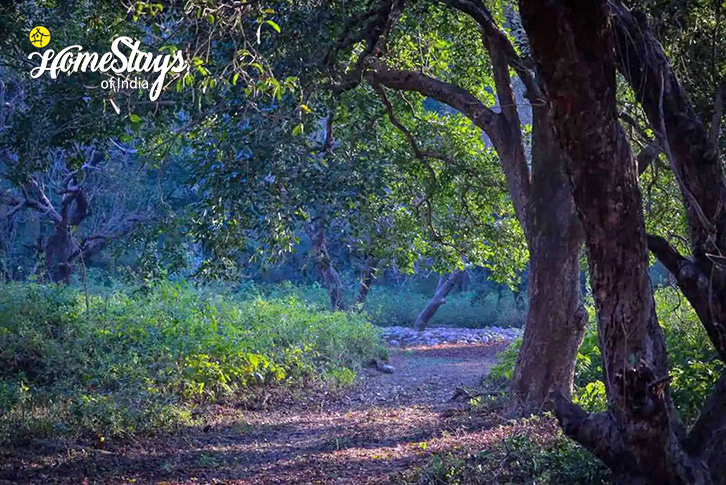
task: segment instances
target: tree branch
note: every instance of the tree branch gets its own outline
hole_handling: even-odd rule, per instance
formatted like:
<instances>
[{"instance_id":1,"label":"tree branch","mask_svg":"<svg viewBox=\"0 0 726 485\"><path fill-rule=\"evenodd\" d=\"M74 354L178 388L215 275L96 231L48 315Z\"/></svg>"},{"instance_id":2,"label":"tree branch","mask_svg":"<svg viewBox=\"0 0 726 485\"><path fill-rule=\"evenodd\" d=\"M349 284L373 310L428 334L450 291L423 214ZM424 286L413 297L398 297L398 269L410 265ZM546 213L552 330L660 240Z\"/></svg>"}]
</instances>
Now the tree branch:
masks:
<instances>
[{"instance_id":1,"label":"tree branch","mask_svg":"<svg viewBox=\"0 0 726 485\"><path fill-rule=\"evenodd\" d=\"M653 140L642 148L636 157L637 167L639 175L642 175L647 169L658 157L661 152L662 154L662 146L658 140Z\"/></svg>"},{"instance_id":2,"label":"tree branch","mask_svg":"<svg viewBox=\"0 0 726 485\"><path fill-rule=\"evenodd\" d=\"M38 192L39 201L33 200L26 196L26 205L40 212L44 215L46 215L55 223L60 223L63 221L63 217L55 209L43 190L37 182L36 180L31 178L29 184L31 188Z\"/></svg>"},{"instance_id":3,"label":"tree branch","mask_svg":"<svg viewBox=\"0 0 726 485\"><path fill-rule=\"evenodd\" d=\"M479 24L486 38L486 42L490 47L498 50L508 65L512 67L521 79L527 91L527 97L532 104L544 104L546 99L532 71L520 57L512 45L506 33L497 24L483 1L479 0L438 0L445 4L469 15Z\"/></svg>"},{"instance_id":4,"label":"tree branch","mask_svg":"<svg viewBox=\"0 0 726 485\"><path fill-rule=\"evenodd\" d=\"M726 80L719 83L716 89L714 105L714 111L712 117L709 136L709 141L713 146L717 146L720 132L721 122L723 117L724 103L724 99L726 96Z\"/></svg>"},{"instance_id":5,"label":"tree branch","mask_svg":"<svg viewBox=\"0 0 726 485\"><path fill-rule=\"evenodd\" d=\"M352 68L346 73L341 76L334 86L334 91L338 93L355 88L361 81L364 75L369 58L379 57L385 47L388 35L399 16L404 4L404 0L384 0L375 8L360 17L363 20L371 20L356 33L352 33L352 28L347 28L336 44L326 55L323 61L328 70L332 71L335 57L340 50L361 41L365 41L366 45L365 49L361 52ZM351 22L355 24L355 19Z\"/></svg>"},{"instance_id":6,"label":"tree branch","mask_svg":"<svg viewBox=\"0 0 726 485\"><path fill-rule=\"evenodd\" d=\"M529 192L529 173L520 135L513 133L515 127L500 114L494 112L466 90L454 84L441 81L419 72L395 70L379 63L365 75L373 85L379 84L395 90L412 91L437 100L459 111L487 134L498 154L501 161L516 214L525 234L529 233L528 215ZM516 129L518 134L520 129L518 125Z\"/></svg>"},{"instance_id":7,"label":"tree branch","mask_svg":"<svg viewBox=\"0 0 726 485\"><path fill-rule=\"evenodd\" d=\"M555 414L565 434L584 446L611 468L620 470L625 469L635 470L636 466L620 431L609 414L588 413L565 397L561 392L557 391L554 395Z\"/></svg>"},{"instance_id":8,"label":"tree branch","mask_svg":"<svg viewBox=\"0 0 726 485\"><path fill-rule=\"evenodd\" d=\"M686 441L686 445L689 452L696 455L701 455L710 445L715 436L723 437L726 432L726 373L724 373L718 381L712 393L703 408L696 422L689 432Z\"/></svg>"},{"instance_id":9,"label":"tree branch","mask_svg":"<svg viewBox=\"0 0 726 485\"><path fill-rule=\"evenodd\" d=\"M677 284L699 317L721 359L726 361L726 334L722 324L713 320L714 309L718 309L719 301L712 295L709 278L695 262L683 256L663 238L659 236L647 235L648 248L676 279Z\"/></svg>"},{"instance_id":10,"label":"tree branch","mask_svg":"<svg viewBox=\"0 0 726 485\"><path fill-rule=\"evenodd\" d=\"M477 126L487 133L490 138L500 139L499 126L497 121L498 115L466 90L454 84L444 82L415 71L404 71L391 69L384 65L379 63L375 68L369 71L367 75L373 84L380 84L395 90L418 92L423 95L437 100L459 111L467 117Z\"/></svg>"},{"instance_id":11,"label":"tree branch","mask_svg":"<svg viewBox=\"0 0 726 485\"><path fill-rule=\"evenodd\" d=\"M718 155L716 146L710 142L708 132L696 113L677 79L661 46L651 32L644 15L633 13L619 1L609 1L612 14L611 20L617 44L616 60L618 69L628 81L647 116L649 122L660 138L664 148L668 154L688 211L692 254L705 266L709 265L704 256L710 252L726 251L726 180Z\"/></svg>"},{"instance_id":12,"label":"tree branch","mask_svg":"<svg viewBox=\"0 0 726 485\"><path fill-rule=\"evenodd\" d=\"M151 209L143 212L137 212L130 214L117 223L108 223L108 227L103 231L85 238L80 245L69 257L70 262L80 257L85 261L97 254L106 247L109 241L120 238L128 234L135 228L137 224L150 221L153 215Z\"/></svg>"}]
</instances>

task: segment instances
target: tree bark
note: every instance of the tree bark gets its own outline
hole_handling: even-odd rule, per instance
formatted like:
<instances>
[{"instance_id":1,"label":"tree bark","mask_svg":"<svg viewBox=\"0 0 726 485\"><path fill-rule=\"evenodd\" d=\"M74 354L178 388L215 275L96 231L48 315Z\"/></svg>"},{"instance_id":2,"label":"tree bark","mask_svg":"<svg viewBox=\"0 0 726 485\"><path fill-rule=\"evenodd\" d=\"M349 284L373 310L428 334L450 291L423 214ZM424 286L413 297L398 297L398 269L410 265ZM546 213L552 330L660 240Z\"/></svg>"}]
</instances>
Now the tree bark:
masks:
<instances>
[{"instance_id":1,"label":"tree bark","mask_svg":"<svg viewBox=\"0 0 726 485\"><path fill-rule=\"evenodd\" d=\"M618 46L618 68L631 85L667 155L679 186L687 213L689 226L691 253L689 257L682 256L662 237L648 236L648 247L672 274L683 293L698 315L721 360L726 361L726 271L724 255L726 250L726 181L718 152L718 136L723 100L723 84L717 88L711 131L707 130L702 120L698 117L662 49L647 25L647 19L641 14L632 12L619 3L612 3L613 20ZM686 447L689 453L700 457L708 466L714 483L726 483L726 405L726 374L722 376L686 439Z\"/></svg>"},{"instance_id":2,"label":"tree bark","mask_svg":"<svg viewBox=\"0 0 726 485\"><path fill-rule=\"evenodd\" d=\"M585 333L587 322L587 313L582 303L580 279L580 257L584 237L577 215L565 172L565 159L559 148L552 127L552 120L546 107L540 106L533 109L532 188L530 236L528 242L530 257L530 273L528 290L529 308L521 347L517 359L511 386L513 410L519 414L529 414L550 406L550 393L555 390L568 397L572 394L577 353Z\"/></svg>"},{"instance_id":3,"label":"tree bark","mask_svg":"<svg viewBox=\"0 0 726 485\"><path fill-rule=\"evenodd\" d=\"M554 0L520 0L520 10L542 81L548 96L559 141L568 157L568 170L575 203L583 226L590 263L590 273L597 314L599 336L605 371L604 379L608 397L609 413L600 415L588 414L561 396L557 399L556 412L565 432L588 448L601 459L626 483L683 484L710 483L711 479L702 461L688 454L681 441L684 431L680 425L668 392L668 371L664 338L657 320L649 277L645 234L636 163L617 118L614 46L608 4L603 0L569 2Z\"/></svg>"},{"instance_id":4,"label":"tree bark","mask_svg":"<svg viewBox=\"0 0 726 485\"><path fill-rule=\"evenodd\" d=\"M327 247L326 232L327 226L325 218L321 215L313 217L311 233L312 248L316 262L316 268L324 286L327 290L329 294L331 310L343 310L346 308L344 287L340 276L333 265L329 255Z\"/></svg>"},{"instance_id":5,"label":"tree bark","mask_svg":"<svg viewBox=\"0 0 726 485\"><path fill-rule=\"evenodd\" d=\"M550 390L558 390L568 397L572 390L576 354L584 335L586 316L581 300L579 281L579 258L583 239L569 190L565 189L564 161L558 146L547 126L551 124L546 98L533 74L518 57L507 36L497 25L483 2L466 0L442 0L447 4L462 11L476 20L484 33L484 44L490 53L497 95L503 111L496 113L485 106L472 94L456 85L440 81L418 72L394 70L382 65L367 74L370 80L392 89L416 91L448 105L464 114L489 137L501 160L516 215L525 234L530 251L530 272L529 311L521 350L517 362L511 390L516 410L526 413L550 406ZM524 100L515 99L509 73L510 66L516 71L523 83L532 106L536 128L532 158L533 171L531 180L521 136L521 125L516 105Z\"/></svg>"},{"instance_id":6,"label":"tree bark","mask_svg":"<svg viewBox=\"0 0 726 485\"><path fill-rule=\"evenodd\" d=\"M419 331L424 330L441 305L446 304L446 298L461 276L465 272L462 270L457 270L447 276L441 276L434 295L418 316L414 323L414 328Z\"/></svg>"},{"instance_id":7,"label":"tree bark","mask_svg":"<svg viewBox=\"0 0 726 485\"><path fill-rule=\"evenodd\" d=\"M376 274L378 270L376 261L370 258L366 263L366 264L362 272L358 294L356 298L356 303L362 307L366 300L371 287L376 279Z\"/></svg>"},{"instance_id":8,"label":"tree bark","mask_svg":"<svg viewBox=\"0 0 726 485\"><path fill-rule=\"evenodd\" d=\"M73 243L68 225L62 222L54 224L54 231L46 243L45 248L45 256L49 280L53 283L57 283L70 284L70 280L72 272L71 255L73 251Z\"/></svg>"},{"instance_id":9,"label":"tree bark","mask_svg":"<svg viewBox=\"0 0 726 485\"><path fill-rule=\"evenodd\" d=\"M649 248L675 277L679 286L699 316L722 360L726 360L726 274L723 255L726 251L726 181L717 148L704 124L697 115L676 77L660 45L649 30L646 19L640 15L635 15L619 3L613 3L613 22L618 44L618 68L632 86L669 159L680 188L688 217L691 251L691 258L682 257L664 240L654 237L649 238Z\"/></svg>"}]
</instances>

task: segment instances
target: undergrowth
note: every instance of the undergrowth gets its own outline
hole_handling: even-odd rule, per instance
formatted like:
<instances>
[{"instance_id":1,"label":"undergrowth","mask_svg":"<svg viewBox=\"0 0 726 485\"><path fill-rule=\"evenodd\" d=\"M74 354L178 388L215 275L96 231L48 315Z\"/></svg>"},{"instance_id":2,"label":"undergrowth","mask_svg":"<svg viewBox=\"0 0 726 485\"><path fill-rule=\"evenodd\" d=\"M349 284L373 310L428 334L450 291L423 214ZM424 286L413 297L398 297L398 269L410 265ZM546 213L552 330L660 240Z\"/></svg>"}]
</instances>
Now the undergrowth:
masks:
<instances>
[{"instance_id":1,"label":"undergrowth","mask_svg":"<svg viewBox=\"0 0 726 485\"><path fill-rule=\"evenodd\" d=\"M661 287L655 293L655 299L659 321L664 332L669 357L671 381L670 388L674 402L679 411L681 418L688 424L693 422L721 373L722 366L703 327L694 311L677 289L670 287ZM605 387L602 381L603 370L595 323L591 322L577 356L573 400L588 411L597 412L604 411L606 407L606 396ZM522 339L517 339L507 349L498 355L498 363L489 374L489 381L509 380L512 376L517 355Z\"/></svg>"},{"instance_id":2,"label":"undergrowth","mask_svg":"<svg viewBox=\"0 0 726 485\"><path fill-rule=\"evenodd\" d=\"M508 327L522 327L526 319L527 310L525 304L518 305L511 291L486 293L470 291L450 293L446 299L446 303L439 308L429 323L430 327L440 326L478 328L491 326ZM429 301L432 295L419 292L412 288L396 288L380 285L373 286L362 308L371 323L380 326L411 326ZM247 284L239 290L246 295L260 295L266 298L287 298L292 296L305 302L314 308L325 309L329 307L329 297L327 291L318 284L306 285L284 282L276 285L262 284ZM352 292L348 295L348 301L353 301L356 295Z\"/></svg>"},{"instance_id":3,"label":"undergrowth","mask_svg":"<svg viewBox=\"0 0 726 485\"><path fill-rule=\"evenodd\" d=\"M610 474L591 454L573 441L564 436L554 420L546 417L536 417L529 420L549 420L550 425L539 428L539 432L518 432L477 453L452 453L436 455L428 465L404 483L431 484L587 484L610 483ZM696 314L676 289L662 286L655 293L658 317L665 335L671 367L671 394L682 418L687 425L693 422L721 372L722 367ZM577 356L573 400L589 412L605 412L607 400L602 375L603 371L596 327L593 320L589 326ZM521 339L517 339L505 350L498 355L498 362L489 373L484 394L475 404L482 407L501 408L507 398L503 393L512 377Z\"/></svg>"},{"instance_id":4,"label":"undergrowth","mask_svg":"<svg viewBox=\"0 0 726 485\"><path fill-rule=\"evenodd\" d=\"M488 445L486 449L478 451L455 451L435 455L427 465L400 478L400 483L426 485L438 485L442 484L457 485L519 484L556 485L592 485L610 483L610 472L587 451L564 436L552 416L535 416L531 418L517 420L515 432Z\"/></svg>"},{"instance_id":5,"label":"undergrowth","mask_svg":"<svg viewBox=\"0 0 726 485\"><path fill-rule=\"evenodd\" d=\"M192 422L192 411L197 405L222 399L243 401L263 386L302 386L313 381L334 385L351 384L357 367L373 358L385 357L385 350L380 346L377 331L362 315L316 310L294 297L267 300L214 293L184 284L163 283L147 289L88 296L73 288L27 284L0 285L0 442L20 444L36 438L63 437L99 440L172 429Z\"/></svg>"}]
</instances>

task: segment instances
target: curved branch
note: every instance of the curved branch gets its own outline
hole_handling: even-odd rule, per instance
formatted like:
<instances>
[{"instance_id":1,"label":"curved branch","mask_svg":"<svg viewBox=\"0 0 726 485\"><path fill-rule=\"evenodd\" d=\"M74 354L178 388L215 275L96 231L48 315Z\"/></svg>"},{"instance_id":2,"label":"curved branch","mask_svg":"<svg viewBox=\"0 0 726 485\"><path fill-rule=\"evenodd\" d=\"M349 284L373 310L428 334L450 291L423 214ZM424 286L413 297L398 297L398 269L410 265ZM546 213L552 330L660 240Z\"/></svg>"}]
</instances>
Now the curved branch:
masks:
<instances>
[{"instance_id":1,"label":"curved branch","mask_svg":"<svg viewBox=\"0 0 726 485\"><path fill-rule=\"evenodd\" d=\"M675 278L680 289L696 312L716 350L722 360L726 361L726 333L722 324L714 320L714 310L718 310L719 304L716 298L711 298L710 283L709 278L695 262L683 256L663 238L659 236L647 235L648 248Z\"/></svg>"},{"instance_id":2,"label":"curved branch","mask_svg":"<svg viewBox=\"0 0 726 485\"><path fill-rule=\"evenodd\" d=\"M519 131L520 127L515 127L503 116L494 112L466 90L454 84L441 81L419 72L395 70L379 63L365 75L373 85L379 84L395 90L412 91L441 102L460 112L488 135L501 160L515 212L525 234L529 234L528 211L530 192L529 172L521 138L514 135L513 130Z\"/></svg>"},{"instance_id":3,"label":"curved branch","mask_svg":"<svg viewBox=\"0 0 726 485\"><path fill-rule=\"evenodd\" d=\"M507 64L515 70L525 86L528 98L532 104L544 104L545 96L536 80L533 72L519 56L511 43L505 31L498 26L484 2L480 0L438 0L445 4L469 15L479 24L486 38L486 42L490 48L494 48L500 51Z\"/></svg>"},{"instance_id":4,"label":"curved branch","mask_svg":"<svg viewBox=\"0 0 726 485\"><path fill-rule=\"evenodd\" d=\"M555 414L564 433L591 451L607 465L615 469L628 469L635 470L632 455L629 451L621 433L611 416L607 414L588 413L580 407L572 402L560 392L554 392L553 400L555 407Z\"/></svg>"},{"instance_id":5,"label":"curved branch","mask_svg":"<svg viewBox=\"0 0 726 485\"><path fill-rule=\"evenodd\" d=\"M379 55L384 50L388 36L403 8L404 0L384 0L375 8L359 17L361 21L370 19L370 21L357 32L353 32L350 28L347 28L336 44L326 55L323 62L327 69L333 71L334 57L340 50L361 41L365 41L366 46L359 56L350 70L341 76L334 86L334 91L340 93L356 87L363 78L368 59ZM349 22L351 27L357 22L355 18Z\"/></svg>"}]
</instances>

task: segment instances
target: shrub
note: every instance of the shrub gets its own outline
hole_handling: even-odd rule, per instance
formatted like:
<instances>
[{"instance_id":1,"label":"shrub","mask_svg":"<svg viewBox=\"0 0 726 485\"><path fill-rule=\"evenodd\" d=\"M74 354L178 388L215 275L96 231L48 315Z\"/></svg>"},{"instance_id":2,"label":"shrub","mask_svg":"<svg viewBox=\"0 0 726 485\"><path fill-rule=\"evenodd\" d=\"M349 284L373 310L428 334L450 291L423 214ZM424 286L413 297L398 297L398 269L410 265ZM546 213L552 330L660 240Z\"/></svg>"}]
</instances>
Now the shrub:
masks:
<instances>
[{"instance_id":1,"label":"shrub","mask_svg":"<svg viewBox=\"0 0 726 485\"><path fill-rule=\"evenodd\" d=\"M0 441L59 435L94 436L121 436L171 428L190 420L192 406L221 399L244 399L255 387L275 385L298 385L311 380L327 381L334 385L350 383L357 368L365 361L385 356L376 329L360 315L314 310L296 298L265 300L259 297L247 300L227 294L211 294L184 284L164 283L142 291L119 291L103 296L90 296L87 308L84 295L73 288L11 284L0 288Z\"/></svg>"},{"instance_id":2,"label":"shrub","mask_svg":"<svg viewBox=\"0 0 726 485\"><path fill-rule=\"evenodd\" d=\"M671 389L674 402L684 420L688 423L694 420L722 371L723 366L717 356L703 327L694 311L676 288L670 287L663 287L656 290L655 299L659 320L665 336L671 369L670 374L672 378ZM602 381L603 369L595 323L591 321L577 356L575 382L573 399L589 411L601 411L605 409L606 403L605 385ZM506 350L498 355L498 363L492 369L489 375L490 380L511 379L516 359L521 343L518 338Z\"/></svg>"},{"instance_id":3,"label":"shrub","mask_svg":"<svg viewBox=\"0 0 726 485\"><path fill-rule=\"evenodd\" d=\"M490 293L484 296L474 292L450 293L446 299L446 303L439 308L429 324L431 326L443 326L477 328L496 325L502 327L521 327L526 319L526 309L518 308L511 293L507 293L501 298L495 293ZM432 296L405 289L397 289L381 286L373 286L364 307L372 323L382 326L411 326Z\"/></svg>"},{"instance_id":4,"label":"shrub","mask_svg":"<svg viewBox=\"0 0 726 485\"><path fill-rule=\"evenodd\" d=\"M449 453L434 456L427 467L401 479L402 483L430 484L471 485L500 483L505 484L516 484L589 485L609 483L611 478L608 470L587 451L563 435L552 418L547 416L520 420L517 426L518 430L477 453Z\"/></svg>"},{"instance_id":5,"label":"shrub","mask_svg":"<svg viewBox=\"0 0 726 485\"><path fill-rule=\"evenodd\" d=\"M672 381L670 386L674 401L684 421L690 423L696 419L700 410L723 370L723 364L719 359L704 328L693 309L677 288L671 287L662 287L655 293L659 320L663 328L666 339Z\"/></svg>"}]
</instances>

